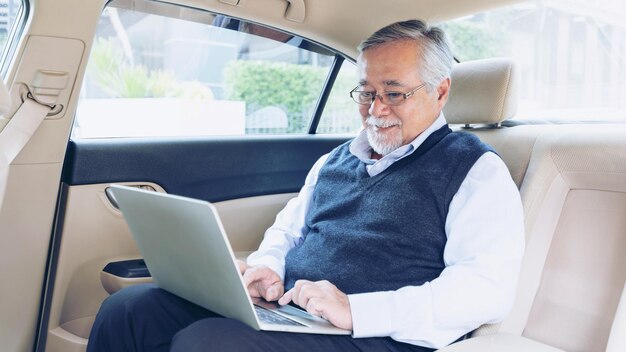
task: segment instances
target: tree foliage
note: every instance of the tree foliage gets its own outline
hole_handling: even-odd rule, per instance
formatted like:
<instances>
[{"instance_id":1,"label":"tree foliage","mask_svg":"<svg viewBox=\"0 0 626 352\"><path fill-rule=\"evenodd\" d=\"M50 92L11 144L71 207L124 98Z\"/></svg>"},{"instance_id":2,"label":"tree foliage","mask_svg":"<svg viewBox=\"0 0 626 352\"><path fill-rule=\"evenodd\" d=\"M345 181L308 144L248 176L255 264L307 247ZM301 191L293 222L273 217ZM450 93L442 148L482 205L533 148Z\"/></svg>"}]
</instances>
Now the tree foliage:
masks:
<instances>
[{"instance_id":1,"label":"tree foliage","mask_svg":"<svg viewBox=\"0 0 626 352\"><path fill-rule=\"evenodd\" d=\"M197 82L180 82L172 72L164 70L149 70L143 65L132 64L123 54L120 46L114 38L98 38L93 47L88 68L88 75L93 78L96 84L108 97L117 98L144 98L167 97L177 97L211 99L212 95L210 89Z\"/></svg>"},{"instance_id":2,"label":"tree foliage","mask_svg":"<svg viewBox=\"0 0 626 352\"><path fill-rule=\"evenodd\" d=\"M466 61L501 56L505 54L506 50L505 41L502 33L491 31L485 24L464 21L460 22L450 22L442 25L442 29L446 32L450 40L455 57L461 61Z\"/></svg>"}]
</instances>

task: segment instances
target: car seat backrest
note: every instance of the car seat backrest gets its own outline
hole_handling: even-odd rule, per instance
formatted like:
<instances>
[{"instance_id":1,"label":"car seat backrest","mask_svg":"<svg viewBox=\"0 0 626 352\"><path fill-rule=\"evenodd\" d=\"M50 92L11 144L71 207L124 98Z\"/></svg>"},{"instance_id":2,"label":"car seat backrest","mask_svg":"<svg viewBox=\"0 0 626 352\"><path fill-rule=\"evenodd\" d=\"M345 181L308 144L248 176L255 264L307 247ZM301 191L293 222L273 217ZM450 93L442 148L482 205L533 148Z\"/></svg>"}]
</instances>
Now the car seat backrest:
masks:
<instances>
[{"instance_id":1,"label":"car seat backrest","mask_svg":"<svg viewBox=\"0 0 626 352\"><path fill-rule=\"evenodd\" d=\"M521 190L524 207L527 244L516 301L512 314L502 325L501 331L515 333L569 351L600 351L605 349L613 320L626 278L626 216L626 141L623 137L626 133L626 127L606 126L564 126L559 130L541 137L536 144Z\"/></svg>"},{"instance_id":2,"label":"car seat backrest","mask_svg":"<svg viewBox=\"0 0 626 352\"><path fill-rule=\"evenodd\" d=\"M519 96L520 76L519 69L512 59L502 58L497 58L464 62L454 65L451 76L451 89L449 99L444 108L444 114L449 124L454 128L461 128L476 135L495 149L508 167L514 182L520 187L528 165L532 149L537 136L543 132L535 126L521 126L514 128L500 127L501 122L515 116Z\"/></svg>"},{"instance_id":3,"label":"car seat backrest","mask_svg":"<svg viewBox=\"0 0 626 352\"><path fill-rule=\"evenodd\" d=\"M619 332L621 315L616 314L626 279L626 147L626 127L615 125L525 125L501 128L500 122L514 115L515 99L515 94L504 94L504 101L501 92L517 92L517 87L501 88L507 85L516 85L515 73L505 74L516 66L504 59L469 62L455 65L452 76L452 90L445 114L450 124L460 124L494 147L505 162L520 190L524 207L527 245L513 311L503 323L483 326L474 335L483 335L498 332L510 333L568 351L605 351L611 334L611 346L618 346L624 334Z\"/></svg>"}]
</instances>

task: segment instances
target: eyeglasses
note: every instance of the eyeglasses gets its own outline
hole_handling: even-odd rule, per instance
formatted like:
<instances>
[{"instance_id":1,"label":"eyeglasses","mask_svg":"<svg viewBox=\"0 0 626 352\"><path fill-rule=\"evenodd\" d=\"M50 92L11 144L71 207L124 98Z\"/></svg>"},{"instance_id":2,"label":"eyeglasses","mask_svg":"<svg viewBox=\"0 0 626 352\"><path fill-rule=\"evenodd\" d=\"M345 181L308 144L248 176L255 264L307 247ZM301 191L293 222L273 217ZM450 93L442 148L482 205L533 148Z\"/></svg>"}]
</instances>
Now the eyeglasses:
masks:
<instances>
[{"instance_id":1,"label":"eyeglasses","mask_svg":"<svg viewBox=\"0 0 626 352\"><path fill-rule=\"evenodd\" d=\"M357 90L359 86L356 87L349 93L351 98L357 103L363 105L371 105L377 96L383 104L391 106L400 105L407 99L416 93L417 91L425 86L425 82L412 90L406 93L396 92L384 92L380 94L376 94L375 92L367 91L361 91Z\"/></svg>"}]
</instances>

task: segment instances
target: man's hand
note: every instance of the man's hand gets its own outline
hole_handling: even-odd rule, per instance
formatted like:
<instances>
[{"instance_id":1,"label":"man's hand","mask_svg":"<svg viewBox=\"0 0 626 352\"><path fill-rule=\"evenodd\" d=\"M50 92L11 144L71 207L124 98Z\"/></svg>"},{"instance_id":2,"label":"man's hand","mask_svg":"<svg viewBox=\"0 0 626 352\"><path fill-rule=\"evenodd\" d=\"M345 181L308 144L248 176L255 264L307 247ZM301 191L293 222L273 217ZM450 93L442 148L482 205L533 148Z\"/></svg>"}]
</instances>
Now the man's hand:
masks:
<instances>
[{"instance_id":1,"label":"man's hand","mask_svg":"<svg viewBox=\"0 0 626 352\"><path fill-rule=\"evenodd\" d=\"M279 304L284 305L292 301L313 315L321 317L327 320L334 325L340 328L351 330L353 326L350 305L347 295L342 292L335 286L326 280L314 282L305 280L297 280L294 287L282 296L278 302Z\"/></svg>"},{"instance_id":2,"label":"man's hand","mask_svg":"<svg viewBox=\"0 0 626 352\"><path fill-rule=\"evenodd\" d=\"M254 298L263 298L268 301L275 301L283 295L284 291L284 287L279 275L268 267L264 266L251 266L244 262L237 259L238 268L242 276L247 289L250 296Z\"/></svg>"}]
</instances>

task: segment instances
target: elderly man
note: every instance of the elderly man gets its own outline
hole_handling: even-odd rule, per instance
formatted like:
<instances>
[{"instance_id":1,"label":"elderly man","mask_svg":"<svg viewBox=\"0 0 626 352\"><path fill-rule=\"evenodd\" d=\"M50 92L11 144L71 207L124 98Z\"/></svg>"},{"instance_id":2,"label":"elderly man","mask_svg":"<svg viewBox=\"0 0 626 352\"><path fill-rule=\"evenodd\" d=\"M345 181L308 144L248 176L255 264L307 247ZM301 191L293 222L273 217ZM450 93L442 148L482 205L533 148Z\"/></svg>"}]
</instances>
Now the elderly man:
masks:
<instances>
[{"instance_id":1,"label":"elderly man","mask_svg":"<svg viewBox=\"0 0 626 352\"><path fill-rule=\"evenodd\" d=\"M352 336L338 336L256 331L237 321L221 317L153 286L137 286L120 291L106 300L98 315L91 334L88 350L168 350L186 351L203 350L427 351L450 344L482 324L498 322L508 313L513 300L523 249L523 217L519 195L504 163L490 148L472 135L450 131L441 112L450 92L450 74L453 58L443 32L416 20L392 24L378 31L360 45L358 86L349 93L359 107L365 129L355 139L336 148L313 166L298 197L290 201L267 232L260 248L239 266L250 295L285 304L292 302L339 327L352 330Z\"/></svg>"}]
</instances>

